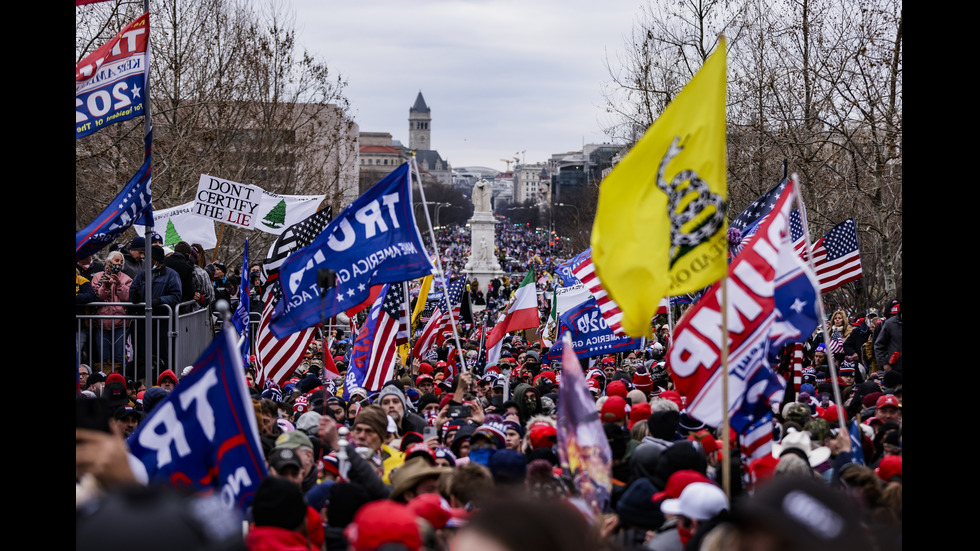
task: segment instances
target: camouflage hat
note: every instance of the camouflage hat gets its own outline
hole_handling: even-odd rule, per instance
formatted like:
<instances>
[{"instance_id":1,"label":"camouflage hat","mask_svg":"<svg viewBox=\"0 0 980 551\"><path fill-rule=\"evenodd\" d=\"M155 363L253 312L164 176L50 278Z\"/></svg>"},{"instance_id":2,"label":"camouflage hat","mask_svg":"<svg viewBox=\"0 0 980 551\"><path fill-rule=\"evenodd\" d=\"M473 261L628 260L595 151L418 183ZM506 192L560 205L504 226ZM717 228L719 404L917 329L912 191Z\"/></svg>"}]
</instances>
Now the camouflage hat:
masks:
<instances>
[{"instance_id":1,"label":"camouflage hat","mask_svg":"<svg viewBox=\"0 0 980 551\"><path fill-rule=\"evenodd\" d=\"M809 420L804 427L804 430L810 433L812 440L817 443L822 443L824 439L831 437L831 426L824 418L815 418Z\"/></svg>"},{"instance_id":2,"label":"camouflage hat","mask_svg":"<svg viewBox=\"0 0 980 551\"><path fill-rule=\"evenodd\" d=\"M810 419L810 410L807 405L797 402L793 402L785 405L782 414L784 421L790 421L798 423L802 428Z\"/></svg>"}]
</instances>

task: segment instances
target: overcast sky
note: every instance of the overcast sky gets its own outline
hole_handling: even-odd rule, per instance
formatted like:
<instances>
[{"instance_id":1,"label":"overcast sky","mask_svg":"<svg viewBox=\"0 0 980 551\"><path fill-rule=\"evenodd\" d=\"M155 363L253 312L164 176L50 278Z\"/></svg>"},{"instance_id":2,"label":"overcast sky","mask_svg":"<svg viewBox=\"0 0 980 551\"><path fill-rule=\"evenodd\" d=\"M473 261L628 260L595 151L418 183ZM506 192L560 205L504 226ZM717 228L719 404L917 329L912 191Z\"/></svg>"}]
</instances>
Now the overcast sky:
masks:
<instances>
[{"instance_id":1,"label":"overcast sky","mask_svg":"<svg viewBox=\"0 0 980 551\"><path fill-rule=\"evenodd\" d=\"M602 131L605 121L602 88L609 78L605 63L621 52L643 0L473 0L355 1L289 0L295 10L299 45L315 54L349 81L346 93L361 131L386 131L408 146L408 111L420 90L432 112L432 145L455 167L480 165L505 170L503 161L522 151L527 163L546 161L552 153L580 150L583 144L610 141Z\"/></svg>"}]
</instances>

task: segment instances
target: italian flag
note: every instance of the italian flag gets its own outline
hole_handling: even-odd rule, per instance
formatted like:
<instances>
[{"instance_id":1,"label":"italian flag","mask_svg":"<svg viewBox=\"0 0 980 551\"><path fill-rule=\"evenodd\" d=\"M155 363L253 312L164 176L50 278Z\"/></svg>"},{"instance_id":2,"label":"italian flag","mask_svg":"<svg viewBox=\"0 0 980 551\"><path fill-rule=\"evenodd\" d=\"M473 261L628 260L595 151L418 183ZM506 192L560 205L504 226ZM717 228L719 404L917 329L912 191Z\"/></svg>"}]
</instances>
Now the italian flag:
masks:
<instances>
[{"instance_id":1,"label":"italian flag","mask_svg":"<svg viewBox=\"0 0 980 551\"><path fill-rule=\"evenodd\" d=\"M534 271L530 270L517 290L504 318L495 325L488 337L486 345L488 350L493 348L508 333L519 330L539 327L537 296L534 275Z\"/></svg>"}]
</instances>

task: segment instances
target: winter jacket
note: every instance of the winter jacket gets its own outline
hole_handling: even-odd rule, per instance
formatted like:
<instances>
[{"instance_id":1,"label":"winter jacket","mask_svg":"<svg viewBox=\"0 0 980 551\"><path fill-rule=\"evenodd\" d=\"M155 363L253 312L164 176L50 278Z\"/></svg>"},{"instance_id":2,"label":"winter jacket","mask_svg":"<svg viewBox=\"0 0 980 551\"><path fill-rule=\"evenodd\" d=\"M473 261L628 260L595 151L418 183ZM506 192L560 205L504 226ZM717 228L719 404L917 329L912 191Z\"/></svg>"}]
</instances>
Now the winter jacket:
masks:
<instances>
[{"instance_id":1,"label":"winter jacket","mask_svg":"<svg viewBox=\"0 0 980 551\"><path fill-rule=\"evenodd\" d=\"M896 315L883 322L881 330L875 341L874 346L875 357L879 367L883 367L888 364L890 358L895 351L901 353L902 349L902 320L901 315ZM898 372L902 372L902 356L899 357L892 367Z\"/></svg>"},{"instance_id":2,"label":"winter jacket","mask_svg":"<svg viewBox=\"0 0 980 551\"><path fill-rule=\"evenodd\" d=\"M86 278L76 274L76 315L87 313L84 305L95 301L97 297L90 281Z\"/></svg>"},{"instance_id":3,"label":"winter jacket","mask_svg":"<svg viewBox=\"0 0 980 551\"><path fill-rule=\"evenodd\" d=\"M176 307L181 301L182 293L180 279L176 272L164 266L158 271L152 272L152 289L153 315L166 315L176 311ZM141 272L136 275L130 288L130 302L137 303L144 303L145 291L145 273ZM161 305L169 305L172 309L165 308Z\"/></svg>"},{"instance_id":4,"label":"winter jacket","mask_svg":"<svg viewBox=\"0 0 980 551\"><path fill-rule=\"evenodd\" d=\"M123 272L116 273L119 283L113 283L111 279L103 281L102 275L98 275L92 283L94 289L98 297L98 302L105 302L124 303L129 301L130 288L133 280ZM121 305L99 306L95 314L106 316L123 316L127 314L126 307ZM116 318L112 319L101 319L102 329L108 330L127 326L130 322L125 319Z\"/></svg>"},{"instance_id":5,"label":"winter jacket","mask_svg":"<svg viewBox=\"0 0 980 551\"><path fill-rule=\"evenodd\" d=\"M181 282L182 293L181 302L193 300L195 291L194 266L188 261L186 256L179 252L175 252L166 257L164 264L176 272Z\"/></svg>"}]
</instances>

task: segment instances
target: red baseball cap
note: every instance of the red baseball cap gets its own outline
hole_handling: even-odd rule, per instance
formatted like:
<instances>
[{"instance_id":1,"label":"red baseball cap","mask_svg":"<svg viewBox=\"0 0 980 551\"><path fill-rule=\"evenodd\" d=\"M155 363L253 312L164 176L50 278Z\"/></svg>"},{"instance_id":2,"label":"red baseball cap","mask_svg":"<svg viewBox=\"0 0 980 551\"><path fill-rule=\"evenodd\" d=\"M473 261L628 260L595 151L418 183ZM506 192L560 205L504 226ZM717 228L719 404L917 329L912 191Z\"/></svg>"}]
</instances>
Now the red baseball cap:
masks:
<instances>
[{"instance_id":1,"label":"red baseball cap","mask_svg":"<svg viewBox=\"0 0 980 551\"><path fill-rule=\"evenodd\" d=\"M630 409L624 398L615 394L614 396L609 396L603 404L601 409L601 413L600 417L603 422L611 422L625 419L629 413Z\"/></svg>"},{"instance_id":2,"label":"red baseball cap","mask_svg":"<svg viewBox=\"0 0 980 551\"><path fill-rule=\"evenodd\" d=\"M652 501L656 502L666 498L677 499L685 488L691 483L700 482L712 483L706 476L695 470L686 469L674 472L668 479L666 485L665 490L655 493L652 497Z\"/></svg>"},{"instance_id":3,"label":"red baseball cap","mask_svg":"<svg viewBox=\"0 0 980 551\"><path fill-rule=\"evenodd\" d=\"M898 455L889 455L882 458L875 472L882 481L886 482L890 482L893 476L902 477L902 456Z\"/></svg>"},{"instance_id":4,"label":"red baseball cap","mask_svg":"<svg viewBox=\"0 0 980 551\"><path fill-rule=\"evenodd\" d=\"M887 406L893 406L897 408L901 408L902 407L896 396L889 394L878 397L875 407L877 409Z\"/></svg>"},{"instance_id":5,"label":"red baseball cap","mask_svg":"<svg viewBox=\"0 0 980 551\"><path fill-rule=\"evenodd\" d=\"M625 384L622 380L616 380L609 382L606 386L606 396L619 396L625 399L628 395L628 391Z\"/></svg>"},{"instance_id":6,"label":"red baseball cap","mask_svg":"<svg viewBox=\"0 0 980 551\"><path fill-rule=\"evenodd\" d=\"M546 423L542 423L531 427L528 436L532 450L553 446L557 441L557 435L556 428Z\"/></svg>"},{"instance_id":7,"label":"red baseball cap","mask_svg":"<svg viewBox=\"0 0 980 551\"><path fill-rule=\"evenodd\" d=\"M364 505L356 514L352 523L345 528L344 533L351 547L356 551L372 551L386 544L400 544L409 549L415 550L421 548L422 542L418 526L415 519L415 515L408 506L388 500L379 500Z\"/></svg>"}]
</instances>

